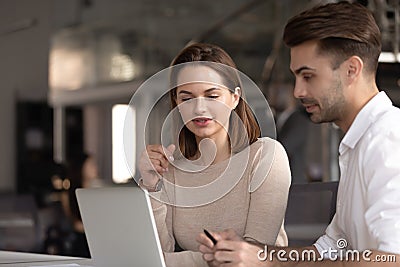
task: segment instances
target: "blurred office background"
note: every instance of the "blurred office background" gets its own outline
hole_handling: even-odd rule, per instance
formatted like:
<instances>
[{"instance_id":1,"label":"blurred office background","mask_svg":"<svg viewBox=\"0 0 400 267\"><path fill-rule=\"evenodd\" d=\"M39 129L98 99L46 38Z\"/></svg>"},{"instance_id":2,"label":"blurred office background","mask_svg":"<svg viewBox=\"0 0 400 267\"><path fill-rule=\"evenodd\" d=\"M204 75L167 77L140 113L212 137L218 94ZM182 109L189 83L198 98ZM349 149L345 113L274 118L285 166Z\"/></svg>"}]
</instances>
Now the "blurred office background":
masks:
<instances>
[{"instance_id":1,"label":"blurred office background","mask_svg":"<svg viewBox=\"0 0 400 267\"><path fill-rule=\"evenodd\" d=\"M145 126L139 107L127 108L130 99L142 82L157 72L167 67L176 54L188 43L199 41L217 44L227 50L236 62L239 69L253 79L267 98L275 116L279 140L284 144L290 157L294 183L306 183L338 181L339 173L336 158L341 132L332 125L312 125L292 97L293 78L289 70L289 54L281 39L283 27L289 17L315 4L335 1L289 0L204 0L200 1L158 0L0 0L0 209L0 249L49 253L69 255L73 238L70 234L71 226L62 206L62 194L72 186L67 170L70 158L81 152L89 153L95 162L97 173L103 184L131 183L131 177L139 174L122 171L124 164L118 141L121 121L129 111L133 119L132 132L135 137L132 144L133 159L137 158L143 148L136 140L142 136L134 134ZM370 0L361 2L373 11L383 34L383 51L377 78L380 88L388 93L396 105L400 105L400 0ZM143 99L144 106L152 100ZM150 137L157 134L150 131Z\"/></svg>"}]
</instances>

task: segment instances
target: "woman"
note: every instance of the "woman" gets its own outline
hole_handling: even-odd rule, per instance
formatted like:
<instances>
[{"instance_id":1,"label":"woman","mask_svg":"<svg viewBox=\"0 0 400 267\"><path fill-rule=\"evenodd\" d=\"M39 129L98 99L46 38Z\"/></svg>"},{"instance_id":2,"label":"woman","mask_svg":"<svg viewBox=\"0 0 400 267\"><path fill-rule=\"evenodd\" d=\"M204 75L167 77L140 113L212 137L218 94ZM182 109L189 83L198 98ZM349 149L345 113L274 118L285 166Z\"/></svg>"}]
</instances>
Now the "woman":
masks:
<instances>
[{"instance_id":1,"label":"woman","mask_svg":"<svg viewBox=\"0 0 400 267\"><path fill-rule=\"evenodd\" d=\"M81 216L75 193L76 188L83 188L98 187L102 186L102 181L98 176L98 171L97 166L93 157L85 153L81 153L73 153L69 156L67 168L67 177L70 183L70 186L67 192L63 192L61 196L61 200L65 214L71 220L73 235L70 254L72 256L90 258L90 253L85 234Z\"/></svg>"},{"instance_id":2,"label":"woman","mask_svg":"<svg viewBox=\"0 0 400 267\"><path fill-rule=\"evenodd\" d=\"M150 192L159 191L166 182L174 185L173 194L169 194L169 198L173 198L172 204L152 198L152 206L162 247L164 252L167 266L208 266L198 251L197 235L205 229L215 232L231 227L246 240L264 244L287 245L287 238L282 226L286 207L290 180L290 172L287 156L282 146L277 142L269 138L260 138L260 128L249 107L243 99L243 89L233 61L225 51L215 45L205 44L194 44L181 51L172 63L171 82L173 86L169 93L173 110L179 110L179 116L174 120L180 120L182 126L177 126L177 142L165 148L161 145L148 145L139 162L139 169L142 177L138 183ZM199 196L191 193L181 197L192 188L200 189L209 188L208 194L199 194L206 198L210 196L209 201L200 202L191 200ZM268 162L264 157L270 157L270 168L261 174L257 169L262 162ZM218 190L222 186L212 186L224 179L223 185L229 185L221 195ZM240 174L238 180L230 183L230 176L234 176ZM252 189L252 182L261 180L260 185ZM176 246L182 248L182 252L174 252Z\"/></svg>"}]
</instances>

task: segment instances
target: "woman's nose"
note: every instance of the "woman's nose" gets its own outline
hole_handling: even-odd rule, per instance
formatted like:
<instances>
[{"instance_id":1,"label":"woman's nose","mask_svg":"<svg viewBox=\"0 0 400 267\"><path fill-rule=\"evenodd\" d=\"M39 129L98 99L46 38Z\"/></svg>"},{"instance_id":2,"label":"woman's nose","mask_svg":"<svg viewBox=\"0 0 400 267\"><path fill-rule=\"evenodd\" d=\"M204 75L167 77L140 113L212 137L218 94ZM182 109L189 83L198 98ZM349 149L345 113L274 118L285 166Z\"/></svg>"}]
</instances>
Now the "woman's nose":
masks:
<instances>
[{"instance_id":1,"label":"woman's nose","mask_svg":"<svg viewBox=\"0 0 400 267\"><path fill-rule=\"evenodd\" d=\"M205 98L203 97L199 97L195 99L194 100L194 113L198 115L203 114L207 111L207 107Z\"/></svg>"}]
</instances>

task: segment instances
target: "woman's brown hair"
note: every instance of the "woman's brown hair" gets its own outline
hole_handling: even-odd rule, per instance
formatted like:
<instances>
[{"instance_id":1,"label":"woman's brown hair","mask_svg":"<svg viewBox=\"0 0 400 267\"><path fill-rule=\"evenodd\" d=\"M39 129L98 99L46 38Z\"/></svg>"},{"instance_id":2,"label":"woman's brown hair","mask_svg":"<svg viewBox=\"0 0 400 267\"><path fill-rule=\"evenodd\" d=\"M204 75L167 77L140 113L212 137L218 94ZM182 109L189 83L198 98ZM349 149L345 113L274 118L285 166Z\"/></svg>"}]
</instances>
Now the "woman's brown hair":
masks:
<instances>
[{"instance_id":1,"label":"woman's brown hair","mask_svg":"<svg viewBox=\"0 0 400 267\"><path fill-rule=\"evenodd\" d=\"M230 56L221 48L215 45L203 43L196 43L184 48L176 57L170 65L177 67L172 68L171 77L171 82L172 88L169 93L172 110L177 106L177 77L181 68L179 67L186 67L184 63L197 62L211 68L221 75L225 86L233 93L236 87L240 87L241 95L238 105L234 110L238 116L231 116L228 131L231 143L232 153L236 153L240 151L257 140L261 133L260 128L249 106L244 100L244 93L237 70L236 65ZM185 125L181 130L176 127L174 136L179 135L179 146L182 153L186 158L194 157L198 149L195 136ZM207 64L207 62L213 62L219 64ZM181 119L180 116L176 116L175 119ZM248 135L243 133L244 129Z\"/></svg>"}]
</instances>

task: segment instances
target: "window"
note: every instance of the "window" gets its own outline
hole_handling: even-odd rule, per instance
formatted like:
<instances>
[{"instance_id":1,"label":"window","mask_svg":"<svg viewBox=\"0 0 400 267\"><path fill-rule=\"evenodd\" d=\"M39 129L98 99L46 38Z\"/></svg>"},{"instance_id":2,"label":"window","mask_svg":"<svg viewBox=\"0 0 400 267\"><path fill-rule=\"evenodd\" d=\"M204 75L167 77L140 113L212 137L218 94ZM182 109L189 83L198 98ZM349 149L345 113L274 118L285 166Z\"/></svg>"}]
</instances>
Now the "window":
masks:
<instances>
[{"instance_id":1,"label":"window","mask_svg":"<svg viewBox=\"0 0 400 267\"><path fill-rule=\"evenodd\" d=\"M114 183L124 183L126 182L135 175L135 159L136 161L135 152L136 137L135 110L131 106L119 104L112 107L112 178ZM128 136L130 138L124 138L124 136Z\"/></svg>"}]
</instances>

